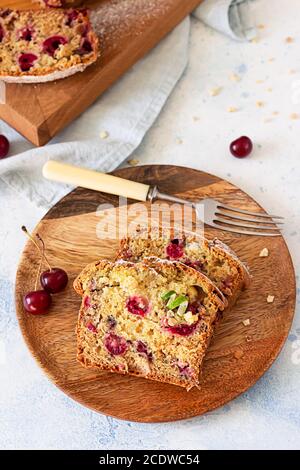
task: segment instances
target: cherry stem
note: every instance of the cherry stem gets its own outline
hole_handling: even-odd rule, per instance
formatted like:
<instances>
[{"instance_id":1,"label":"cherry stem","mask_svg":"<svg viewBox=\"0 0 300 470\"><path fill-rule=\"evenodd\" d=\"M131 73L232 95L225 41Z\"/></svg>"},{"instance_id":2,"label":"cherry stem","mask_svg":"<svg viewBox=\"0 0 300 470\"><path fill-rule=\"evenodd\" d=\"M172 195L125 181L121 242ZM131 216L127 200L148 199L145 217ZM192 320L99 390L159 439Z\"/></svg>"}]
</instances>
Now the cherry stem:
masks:
<instances>
[{"instance_id":1,"label":"cherry stem","mask_svg":"<svg viewBox=\"0 0 300 470\"><path fill-rule=\"evenodd\" d=\"M44 242L40 236L39 234L36 234L37 239L42 243L42 250L34 238L31 233L30 234L25 226L22 226L21 229L34 244L38 250L41 255L41 259L39 271L41 268L41 267L43 260L45 260L48 266L50 271L52 270L51 266L45 254L45 246Z\"/></svg>"},{"instance_id":2,"label":"cherry stem","mask_svg":"<svg viewBox=\"0 0 300 470\"><path fill-rule=\"evenodd\" d=\"M38 233L36 235L37 239L41 242L42 246L42 260L44 259L46 262L48 266L50 271L52 271L52 268L45 254L45 244L43 240Z\"/></svg>"}]
</instances>

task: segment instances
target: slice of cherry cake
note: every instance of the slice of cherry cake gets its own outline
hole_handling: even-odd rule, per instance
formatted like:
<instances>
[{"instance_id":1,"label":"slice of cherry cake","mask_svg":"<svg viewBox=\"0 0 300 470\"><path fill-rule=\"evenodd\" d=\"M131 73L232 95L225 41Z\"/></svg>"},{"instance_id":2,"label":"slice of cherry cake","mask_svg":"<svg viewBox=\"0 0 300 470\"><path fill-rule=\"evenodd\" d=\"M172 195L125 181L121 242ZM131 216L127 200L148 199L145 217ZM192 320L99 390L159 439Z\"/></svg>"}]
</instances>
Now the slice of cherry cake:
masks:
<instances>
[{"instance_id":1,"label":"slice of cherry cake","mask_svg":"<svg viewBox=\"0 0 300 470\"><path fill-rule=\"evenodd\" d=\"M161 232L152 229L151 232L139 230L132 237L124 238L121 242L117 255L117 259L122 259L134 262L139 261L146 257L153 256L163 259L176 260L201 272L214 282L226 297L230 306L233 305L241 291L248 285L250 277L247 269L237 256L227 245L216 239L212 240L208 240L194 233L175 233L171 230L165 230Z\"/></svg>"},{"instance_id":2,"label":"slice of cherry cake","mask_svg":"<svg viewBox=\"0 0 300 470\"><path fill-rule=\"evenodd\" d=\"M189 389L199 384L200 368L216 323L226 303L222 294L207 277L182 263L165 260L150 259L143 262L133 263L122 261L113 263L103 260L87 266L74 282L74 289L83 297L77 327L78 359L85 366L125 374L129 374L178 385Z\"/></svg>"},{"instance_id":3,"label":"slice of cherry cake","mask_svg":"<svg viewBox=\"0 0 300 470\"><path fill-rule=\"evenodd\" d=\"M63 78L83 70L89 65L96 61L98 54L98 39L92 28L86 9L70 9L66 10L54 9L46 9L35 11L19 11L8 9L0 9L0 80L22 83L33 82L43 82Z\"/></svg>"}]
</instances>

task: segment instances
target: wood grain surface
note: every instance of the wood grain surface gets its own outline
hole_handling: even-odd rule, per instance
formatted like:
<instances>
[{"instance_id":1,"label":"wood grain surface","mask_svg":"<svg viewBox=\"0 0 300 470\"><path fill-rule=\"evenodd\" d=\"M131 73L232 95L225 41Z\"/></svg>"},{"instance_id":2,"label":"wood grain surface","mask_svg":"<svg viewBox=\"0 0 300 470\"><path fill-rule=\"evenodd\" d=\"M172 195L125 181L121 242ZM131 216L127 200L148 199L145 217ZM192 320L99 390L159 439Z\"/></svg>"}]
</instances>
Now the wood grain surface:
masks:
<instances>
[{"instance_id":1,"label":"wood grain surface","mask_svg":"<svg viewBox=\"0 0 300 470\"><path fill-rule=\"evenodd\" d=\"M254 384L270 366L280 351L287 336L293 318L295 303L295 279L291 259L283 237L265 238L254 236L236 235L205 227L205 235L210 238L216 236L230 245L249 266L253 277L249 289L244 292L236 305L219 326L205 360L200 390L194 389L189 392L175 386L83 368L76 360L76 348L75 327L81 299L72 290L72 281L86 264L100 258L113 258L119 239L106 240L97 237L102 233L98 228L105 210L99 206L105 202L113 224L118 225L116 214L121 211L123 217L125 208L114 208L119 200L115 197L88 190L77 188L54 206L36 228L47 244L47 254L52 265L64 268L69 273L70 281L65 291L54 296L53 306L48 315L35 317L23 311L22 298L27 291L33 290L39 258L31 242L27 243L20 261L16 279L16 310L21 329L28 346L35 358L53 382L70 397L84 405L102 413L126 420L149 422L171 421L196 416L227 403ZM231 184L214 176L191 169L172 166L158 166L154 165L119 170L114 173L122 177L151 184L157 183L162 191L196 200L207 196L211 196L231 205L261 212L259 205L245 193ZM258 253L266 246L269 250L269 257L261 258ZM138 206L133 201L128 207L133 221L132 211ZM274 303L266 303L267 295L275 295ZM251 320L249 327L242 324L245 319Z\"/></svg>"},{"instance_id":2,"label":"wood grain surface","mask_svg":"<svg viewBox=\"0 0 300 470\"><path fill-rule=\"evenodd\" d=\"M187 15L199 4L202 0L150 0L137 0L143 6L138 9L135 5L136 0L96 0L86 3L93 8L99 9L101 55L96 64L89 67L83 72L68 78L49 83L37 84L6 84L6 104L0 104L0 118L6 121L19 132L37 146L44 145L95 101L103 92L151 49ZM24 8L32 8L32 2L23 0L8 0L4 6ZM113 16L108 13L112 4L116 4ZM124 8L124 3L132 2L132 9Z\"/></svg>"}]
</instances>

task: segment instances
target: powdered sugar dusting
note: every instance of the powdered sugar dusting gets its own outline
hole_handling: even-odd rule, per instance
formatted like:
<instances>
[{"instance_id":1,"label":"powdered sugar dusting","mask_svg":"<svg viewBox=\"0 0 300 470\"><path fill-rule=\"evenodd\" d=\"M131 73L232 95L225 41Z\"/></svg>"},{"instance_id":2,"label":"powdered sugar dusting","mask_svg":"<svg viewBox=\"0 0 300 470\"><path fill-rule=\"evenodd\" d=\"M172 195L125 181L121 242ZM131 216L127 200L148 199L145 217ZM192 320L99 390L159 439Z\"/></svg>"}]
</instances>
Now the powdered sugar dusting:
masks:
<instances>
[{"instance_id":1,"label":"powdered sugar dusting","mask_svg":"<svg viewBox=\"0 0 300 470\"><path fill-rule=\"evenodd\" d=\"M91 21L97 34L103 42L103 45L111 50L115 49L122 44L121 38L124 40L129 37L138 36L155 20L166 14L174 5L174 1L170 0L104 0L96 9L91 12Z\"/></svg>"}]
</instances>

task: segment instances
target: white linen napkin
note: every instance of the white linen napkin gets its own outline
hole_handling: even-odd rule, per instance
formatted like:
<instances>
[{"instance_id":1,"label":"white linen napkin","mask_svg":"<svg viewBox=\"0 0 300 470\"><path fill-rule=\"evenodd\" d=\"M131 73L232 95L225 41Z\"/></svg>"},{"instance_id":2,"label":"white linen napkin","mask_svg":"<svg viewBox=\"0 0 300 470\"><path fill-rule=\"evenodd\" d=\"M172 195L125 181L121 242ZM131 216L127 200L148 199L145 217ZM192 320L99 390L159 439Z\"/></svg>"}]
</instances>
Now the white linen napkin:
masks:
<instances>
[{"instance_id":1,"label":"white linen napkin","mask_svg":"<svg viewBox=\"0 0 300 470\"><path fill-rule=\"evenodd\" d=\"M36 205L48 209L72 188L53 182L45 181L42 176L42 166L49 159L59 160L81 166L108 172L120 165L138 146L160 112L169 95L185 69L188 58L188 44L191 19L187 18L168 35L158 46L139 62L115 85L45 147L35 148L7 124L0 120L0 134L5 134L11 143L11 153L15 156L0 160L0 180ZM205 0L203 4L195 10L194 15L211 26L239 40L250 38L253 32L248 0ZM102 139L106 133L108 138Z\"/></svg>"},{"instance_id":2,"label":"white linen napkin","mask_svg":"<svg viewBox=\"0 0 300 470\"><path fill-rule=\"evenodd\" d=\"M251 40L256 36L256 32L254 24L254 12L252 6L251 0L205 0L194 12L194 16L202 21L209 26L237 40Z\"/></svg>"}]
</instances>

